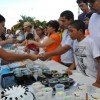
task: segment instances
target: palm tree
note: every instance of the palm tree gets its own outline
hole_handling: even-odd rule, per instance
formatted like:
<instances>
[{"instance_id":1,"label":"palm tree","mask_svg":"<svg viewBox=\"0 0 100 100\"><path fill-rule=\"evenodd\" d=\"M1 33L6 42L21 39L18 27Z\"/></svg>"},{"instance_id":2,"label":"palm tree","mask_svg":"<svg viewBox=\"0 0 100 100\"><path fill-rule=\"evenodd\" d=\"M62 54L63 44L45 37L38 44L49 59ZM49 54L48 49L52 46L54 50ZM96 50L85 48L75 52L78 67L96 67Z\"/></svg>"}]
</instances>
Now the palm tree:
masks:
<instances>
[{"instance_id":1,"label":"palm tree","mask_svg":"<svg viewBox=\"0 0 100 100\"><path fill-rule=\"evenodd\" d=\"M46 21L43 21L35 20L35 17L25 16L26 15L21 15L21 20L20 18L17 24L12 27L14 28L12 28L14 32L18 29L23 26L24 22L29 21L34 27L35 28L39 26L46 27Z\"/></svg>"}]
</instances>

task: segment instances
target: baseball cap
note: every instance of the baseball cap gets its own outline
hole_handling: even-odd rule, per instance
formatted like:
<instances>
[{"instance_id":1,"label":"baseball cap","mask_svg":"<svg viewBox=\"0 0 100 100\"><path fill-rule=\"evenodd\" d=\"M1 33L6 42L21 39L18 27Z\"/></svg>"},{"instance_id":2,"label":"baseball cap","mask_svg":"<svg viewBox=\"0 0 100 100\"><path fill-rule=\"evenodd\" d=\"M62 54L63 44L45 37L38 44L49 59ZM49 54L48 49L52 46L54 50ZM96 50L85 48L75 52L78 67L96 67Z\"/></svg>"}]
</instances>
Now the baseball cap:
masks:
<instances>
[{"instance_id":1,"label":"baseball cap","mask_svg":"<svg viewBox=\"0 0 100 100\"><path fill-rule=\"evenodd\" d=\"M24 28L29 26L33 26L32 25L31 23L27 21L28 22L24 22L23 26Z\"/></svg>"}]
</instances>

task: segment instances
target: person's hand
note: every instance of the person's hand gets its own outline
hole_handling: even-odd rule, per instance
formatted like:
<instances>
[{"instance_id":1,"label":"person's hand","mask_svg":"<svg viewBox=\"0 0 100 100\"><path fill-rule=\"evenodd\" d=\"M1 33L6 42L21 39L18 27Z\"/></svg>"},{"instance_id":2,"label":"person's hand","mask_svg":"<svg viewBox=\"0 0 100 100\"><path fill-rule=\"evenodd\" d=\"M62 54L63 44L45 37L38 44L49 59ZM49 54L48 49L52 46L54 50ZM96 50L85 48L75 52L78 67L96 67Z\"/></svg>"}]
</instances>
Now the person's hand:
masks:
<instances>
[{"instance_id":1,"label":"person's hand","mask_svg":"<svg viewBox=\"0 0 100 100\"><path fill-rule=\"evenodd\" d=\"M68 75L72 75L72 70L70 70L69 67L66 71L66 72Z\"/></svg>"},{"instance_id":2,"label":"person's hand","mask_svg":"<svg viewBox=\"0 0 100 100\"><path fill-rule=\"evenodd\" d=\"M99 84L96 82L92 84L94 86L100 88L100 84Z\"/></svg>"},{"instance_id":3,"label":"person's hand","mask_svg":"<svg viewBox=\"0 0 100 100\"><path fill-rule=\"evenodd\" d=\"M30 57L28 58L32 60L37 60L38 59L38 55L33 54L29 54Z\"/></svg>"},{"instance_id":4,"label":"person's hand","mask_svg":"<svg viewBox=\"0 0 100 100\"><path fill-rule=\"evenodd\" d=\"M30 53L30 49L29 49L25 47L23 51L29 53Z\"/></svg>"},{"instance_id":5,"label":"person's hand","mask_svg":"<svg viewBox=\"0 0 100 100\"><path fill-rule=\"evenodd\" d=\"M38 57L39 59L44 61L48 59L49 58L47 54L45 53L46 54L41 53L43 54L39 54Z\"/></svg>"}]
</instances>

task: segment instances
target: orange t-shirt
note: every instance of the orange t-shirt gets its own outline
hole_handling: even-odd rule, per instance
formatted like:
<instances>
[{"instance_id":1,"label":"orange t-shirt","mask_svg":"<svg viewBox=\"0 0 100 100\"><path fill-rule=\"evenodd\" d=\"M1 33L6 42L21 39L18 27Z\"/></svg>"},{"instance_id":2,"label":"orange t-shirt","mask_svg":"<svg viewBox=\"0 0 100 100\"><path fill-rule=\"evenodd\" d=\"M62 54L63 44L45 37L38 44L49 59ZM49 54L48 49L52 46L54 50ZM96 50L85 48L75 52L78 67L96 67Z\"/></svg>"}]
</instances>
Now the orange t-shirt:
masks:
<instances>
[{"instance_id":1,"label":"orange t-shirt","mask_svg":"<svg viewBox=\"0 0 100 100\"><path fill-rule=\"evenodd\" d=\"M54 33L50 35L50 38L54 39L56 41L54 43L50 45L45 48L46 52L50 52L56 49L57 47L58 49L58 45L59 46L61 42L61 39L59 35L60 34ZM54 56L53 55L52 60L58 61L56 62L61 62L60 57L60 55L56 56Z\"/></svg>"}]
</instances>

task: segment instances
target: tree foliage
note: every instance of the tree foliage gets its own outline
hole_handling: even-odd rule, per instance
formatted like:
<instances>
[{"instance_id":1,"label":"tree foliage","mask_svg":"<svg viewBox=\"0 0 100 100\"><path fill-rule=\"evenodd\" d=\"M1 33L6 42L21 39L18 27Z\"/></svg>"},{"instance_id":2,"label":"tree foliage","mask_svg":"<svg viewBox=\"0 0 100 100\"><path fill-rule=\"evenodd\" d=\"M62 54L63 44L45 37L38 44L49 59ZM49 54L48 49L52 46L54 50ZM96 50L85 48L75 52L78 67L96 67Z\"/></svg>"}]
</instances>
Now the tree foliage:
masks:
<instances>
[{"instance_id":1,"label":"tree foliage","mask_svg":"<svg viewBox=\"0 0 100 100\"><path fill-rule=\"evenodd\" d=\"M46 23L48 22L45 21L35 20L35 17L25 16L26 15L21 15L21 19L19 19L18 23L12 27L12 29L14 32L21 27L23 27L23 23L27 21L29 21L34 27L35 28L39 26L41 26L45 28L46 27Z\"/></svg>"}]
</instances>

